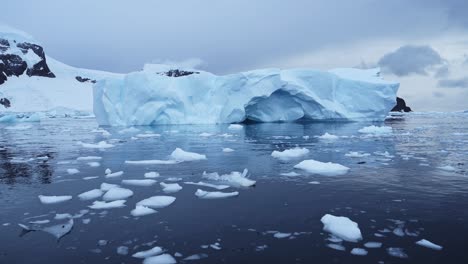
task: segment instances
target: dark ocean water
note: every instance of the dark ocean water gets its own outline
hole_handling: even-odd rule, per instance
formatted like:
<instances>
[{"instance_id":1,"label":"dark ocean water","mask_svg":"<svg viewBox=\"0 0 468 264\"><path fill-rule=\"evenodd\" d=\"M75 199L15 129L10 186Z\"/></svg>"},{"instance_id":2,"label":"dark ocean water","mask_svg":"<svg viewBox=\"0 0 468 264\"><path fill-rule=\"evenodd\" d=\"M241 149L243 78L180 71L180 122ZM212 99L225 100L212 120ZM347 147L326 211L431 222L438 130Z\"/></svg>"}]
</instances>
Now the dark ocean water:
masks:
<instances>
[{"instance_id":1,"label":"dark ocean water","mask_svg":"<svg viewBox=\"0 0 468 264\"><path fill-rule=\"evenodd\" d=\"M93 119L47 119L40 123L0 124L0 263L142 263L142 259L130 257L135 252L159 246L173 256L179 253L184 257L175 257L179 263L451 263L468 263L468 114L414 113L398 119L372 125L393 127L393 133L383 136L370 136L357 132L372 123L249 124L238 130L229 130L226 125L139 127L139 131L122 133L122 128L105 128L111 135L93 131L98 128ZM159 171L158 185L148 187L122 186L135 192L122 209L92 210L88 208L92 201L80 201L76 195L100 186L104 182L118 184L124 179L143 179L144 172ZM256 187L247 188L231 188L224 191L239 191L239 197L215 200L198 199L194 194L197 189L213 191L209 188L183 184L187 181L201 182L203 171L223 173L242 170L249 169L249 178L257 181ZM363 240L356 243L342 242L346 250L340 251L327 247L329 236L319 219L326 214L348 217L359 224ZM159 183L175 179L184 189L171 195L177 198L174 203L152 215L135 218L129 214L138 201L156 195L164 195ZM72 231L59 240L45 232L30 232L24 235L18 224L30 225L29 221L50 220L44 227L62 223L67 220L53 220L57 212L75 214L84 209L89 210L84 216L75 218ZM304 159L338 163L351 168L347 174L339 176L326 176L307 174L292 167ZM127 165L124 160L166 159L176 147L207 155L207 160L187 162L169 165ZM297 147L311 150L305 157L284 162L271 157L272 151ZM74 199L62 203L46 205L39 202L38 195L72 195ZM361 248L368 241L383 243L381 248L367 250L368 256L350 255L351 248ZM84 148L79 142L96 143L103 140L115 146L107 149ZM92 167L76 158L85 156L101 156L100 167ZM444 247L440 252L414 244L421 239L426 239ZM389 247L402 248L408 258L396 258L386 253ZM104 170L125 171L122 177L105 179ZM184 262L183 258L193 254L207 254L205 259ZM325 132L341 137L335 141L315 138ZM345 156L349 151L361 151L371 155L359 158ZM270 231L293 233L289 238L277 239ZM146 132L159 133L161 137L135 137ZM128 255L119 255L116 249L121 246L128 247ZM79 173L70 175L66 169L77 168ZM292 171L302 174L298 176L281 176ZM205 246L219 242L220 250ZM234 152L224 153L221 148L233 148ZM451 171L437 168L451 165ZM201 137L200 133L211 133L210 137ZM89 181L83 177L100 176Z\"/></svg>"}]
</instances>

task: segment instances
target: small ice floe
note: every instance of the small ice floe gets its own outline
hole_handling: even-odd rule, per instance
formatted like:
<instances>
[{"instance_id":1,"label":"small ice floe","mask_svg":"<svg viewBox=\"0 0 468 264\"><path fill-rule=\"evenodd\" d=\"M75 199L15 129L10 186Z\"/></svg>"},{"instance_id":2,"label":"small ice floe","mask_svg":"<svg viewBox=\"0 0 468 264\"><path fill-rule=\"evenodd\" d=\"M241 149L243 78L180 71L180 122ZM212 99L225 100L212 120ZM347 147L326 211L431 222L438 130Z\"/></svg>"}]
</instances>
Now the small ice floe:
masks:
<instances>
[{"instance_id":1,"label":"small ice floe","mask_svg":"<svg viewBox=\"0 0 468 264\"><path fill-rule=\"evenodd\" d=\"M96 160L100 160L103 158L99 156L82 156L84 157L79 157L75 160L80 161L87 161Z\"/></svg>"},{"instance_id":2,"label":"small ice floe","mask_svg":"<svg viewBox=\"0 0 468 264\"><path fill-rule=\"evenodd\" d=\"M362 239L362 235L357 223L353 221L346 217L338 216L334 216L329 214L325 214L321 219L321 221L324 225L324 231L328 232L337 237L349 242L356 242Z\"/></svg>"},{"instance_id":3,"label":"small ice floe","mask_svg":"<svg viewBox=\"0 0 468 264\"><path fill-rule=\"evenodd\" d=\"M127 180L122 180L122 184L134 186L143 186L141 187L151 186L157 183L157 181L156 180L148 179L129 179Z\"/></svg>"},{"instance_id":4,"label":"small ice floe","mask_svg":"<svg viewBox=\"0 0 468 264\"><path fill-rule=\"evenodd\" d=\"M114 172L106 174L105 176L106 178L110 178L119 177L123 175L125 173L122 171L117 171L119 172Z\"/></svg>"},{"instance_id":5,"label":"small ice floe","mask_svg":"<svg viewBox=\"0 0 468 264\"><path fill-rule=\"evenodd\" d=\"M107 168L105 171L106 176L107 174L111 174L112 172L110 168Z\"/></svg>"},{"instance_id":6,"label":"small ice floe","mask_svg":"<svg viewBox=\"0 0 468 264\"><path fill-rule=\"evenodd\" d=\"M144 259L143 264L174 264L178 262L169 254L162 254L160 255L149 257Z\"/></svg>"},{"instance_id":7,"label":"small ice floe","mask_svg":"<svg viewBox=\"0 0 468 264\"><path fill-rule=\"evenodd\" d=\"M334 140L339 139L339 137L335 135L331 134L330 134L326 132L326 133L320 136L316 136L316 138L324 140Z\"/></svg>"},{"instance_id":8,"label":"small ice floe","mask_svg":"<svg viewBox=\"0 0 468 264\"><path fill-rule=\"evenodd\" d=\"M78 169L74 168L69 168L71 169L67 169L67 173L70 175L72 175L76 174L80 172Z\"/></svg>"},{"instance_id":9,"label":"small ice floe","mask_svg":"<svg viewBox=\"0 0 468 264\"><path fill-rule=\"evenodd\" d=\"M283 151L276 151L276 150L272 152L271 156L275 158L279 159L283 161L287 161L293 159L299 158L304 156L308 154L309 152L309 150L305 148L294 148L290 149L287 149Z\"/></svg>"},{"instance_id":10,"label":"small ice floe","mask_svg":"<svg viewBox=\"0 0 468 264\"><path fill-rule=\"evenodd\" d=\"M222 151L223 152L227 153L232 152L234 152L234 149L230 148L223 148Z\"/></svg>"},{"instance_id":11,"label":"small ice floe","mask_svg":"<svg viewBox=\"0 0 468 264\"><path fill-rule=\"evenodd\" d=\"M179 162L190 161L207 160L206 155L196 153L192 152L188 152L183 150L179 148L176 148L171 154L170 156L175 160Z\"/></svg>"},{"instance_id":12,"label":"small ice floe","mask_svg":"<svg viewBox=\"0 0 468 264\"><path fill-rule=\"evenodd\" d=\"M117 254L122 255L128 255L129 248L126 246L120 246L118 247L117 248Z\"/></svg>"},{"instance_id":13,"label":"small ice floe","mask_svg":"<svg viewBox=\"0 0 468 264\"><path fill-rule=\"evenodd\" d=\"M103 191L108 191L113 188L119 187L119 185L106 183L102 183L100 186L100 189Z\"/></svg>"},{"instance_id":14,"label":"small ice floe","mask_svg":"<svg viewBox=\"0 0 468 264\"><path fill-rule=\"evenodd\" d=\"M196 196L201 199L220 199L238 196L239 194L239 192L217 192L219 191L212 192L204 191L200 189L197 189L197 190L195 193Z\"/></svg>"},{"instance_id":15,"label":"small ice floe","mask_svg":"<svg viewBox=\"0 0 468 264\"><path fill-rule=\"evenodd\" d=\"M145 216L151 214L157 213L157 211L153 209L146 206L140 205L136 205L135 210L134 208L131 212L131 215L136 217Z\"/></svg>"},{"instance_id":16,"label":"small ice floe","mask_svg":"<svg viewBox=\"0 0 468 264\"><path fill-rule=\"evenodd\" d=\"M204 132L198 135L201 137L210 137L214 135L215 134Z\"/></svg>"},{"instance_id":17,"label":"small ice floe","mask_svg":"<svg viewBox=\"0 0 468 264\"><path fill-rule=\"evenodd\" d=\"M93 167L99 167L101 164L98 162L88 162L88 164L87 162L88 166Z\"/></svg>"},{"instance_id":18,"label":"small ice floe","mask_svg":"<svg viewBox=\"0 0 468 264\"><path fill-rule=\"evenodd\" d=\"M408 256L404 251L402 248L390 247L391 248L387 248L387 253L391 256L399 258L408 258Z\"/></svg>"},{"instance_id":19,"label":"small ice floe","mask_svg":"<svg viewBox=\"0 0 468 264\"><path fill-rule=\"evenodd\" d=\"M152 171L150 172L144 173L144 177L147 178L155 178L160 177L160 174L157 172Z\"/></svg>"},{"instance_id":20,"label":"small ice floe","mask_svg":"<svg viewBox=\"0 0 468 264\"><path fill-rule=\"evenodd\" d=\"M134 127L131 127L123 129L118 132L119 134L134 133L138 133L140 130Z\"/></svg>"},{"instance_id":21,"label":"small ice floe","mask_svg":"<svg viewBox=\"0 0 468 264\"><path fill-rule=\"evenodd\" d=\"M73 197L69 195L59 196L51 196L39 195L38 198L40 199L41 203L46 204L52 204L59 203L71 200L72 198Z\"/></svg>"},{"instance_id":22,"label":"small ice floe","mask_svg":"<svg viewBox=\"0 0 468 264\"><path fill-rule=\"evenodd\" d=\"M85 218L87 219L82 219L82 223L85 224L89 224L91 221L91 219L89 218Z\"/></svg>"},{"instance_id":23,"label":"small ice floe","mask_svg":"<svg viewBox=\"0 0 468 264\"><path fill-rule=\"evenodd\" d=\"M294 172L290 172L286 173L281 173L280 175L289 177L293 177L300 176L301 174Z\"/></svg>"},{"instance_id":24,"label":"small ice floe","mask_svg":"<svg viewBox=\"0 0 468 264\"><path fill-rule=\"evenodd\" d=\"M104 193L101 189L95 189L85 192L82 193L78 195L78 198L81 200L93 200L101 197Z\"/></svg>"},{"instance_id":25,"label":"small ice floe","mask_svg":"<svg viewBox=\"0 0 468 264\"><path fill-rule=\"evenodd\" d=\"M336 163L328 162L326 163L310 159L311 160L305 160L294 166L294 168L303 170L309 173L322 175L329 176L343 175L347 173L349 169L348 167Z\"/></svg>"},{"instance_id":26,"label":"small ice floe","mask_svg":"<svg viewBox=\"0 0 468 264\"><path fill-rule=\"evenodd\" d=\"M30 125L25 125L22 124L18 125L5 127L5 129L10 130L28 130L32 128L32 126Z\"/></svg>"},{"instance_id":27,"label":"small ice floe","mask_svg":"<svg viewBox=\"0 0 468 264\"><path fill-rule=\"evenodd\" d=\"M220 250L222 249L221 246L219 242L215 242L217 243L211 244L210 243L209 247L216 250Z\"/></svg>"},{"instance_id":28,"label":"small ice floe","mask_svg":"<svg viewBox=\"0 0 468 264\"><path fill-rule=\"evenodd\" d=\"M341 251L345 251L346 249L343 245L331 243L327 244L327 247L331 248L335 250Z\"/></svg>"},{"instance_id":29,"label":"small ice floe","mask_svg":"<svg viewBox=\"0 0 468 264\"><path fill-rule=\"evenodd\" d=\"M55 220L59 220L70 219L74 217L71 214L67 213L57 213L54 218Z\"/></svg>"},{"instance_id":30,"label":"small ice floe","mask_svg":"<svg viewBox=\"0 0 468 264\"><path fill-rule=\"evenodd\" d=\"M137 134L136 137L139 138L146 138L161 137L161 135L160 134L150 133L144 133L142 134Z\"/></svg>"},{"instance_id":31,"label":"small ice floe","mask_svg":"<svg viewBox=\"0 0 468 264\"><path fill-rule=\"evenodd\" d=\"M418 241L417 240L416 244L421 246L429 248L435 250L442 250L443 248L442 246L435 244L425 239L422 239Z\"/></svg>"},{"instance_id":32,"label":"small ice floe","mask_svg":"<svg viewBox=\"0 0 468 264\"><path fill-rule=\"evenodd\" d=\"M229 130L239 130L243 129L243 126L239 124L230 124L228 127Z\"/></svg>"},{"instance_id":33,"label":"small ice floe","mask_svg":"<svg viewBox=\"0 0 468 264\"><path fill-rule=\"evenodd\" d=\"M182 178L178 177L171 177L167 178L164 180L174 182L180 181L184 180Z\"/></svg>"},{"instance_id":34,"label":"small ice floe","mask_svg":"<svg viewBox=\"0 0 468 264\"><path fill-rule=\"evenodd\" d=\"M107 141L101 141L96 144L88 143L78 142L78 144L85 148L98 149L105 149L114 147L115 146L111 144L106 142Z\"/></svg>"},{"instance_id":35,"label":"small ice floe","mask_svg":"<svg viewBox=\"0 0 468 264\"><path fill-rule=\"evenodd\" d=\"M394 231L392 231L394 235L401 237L405 236L405 233L402 227L398 227L394 229L392 230Z\"/></svg>"},{"instance_id":36,"label":"small ice floe","mask_svg":"<svg viewBox=\"0 0 468 264\"><path fill-rule=\"evenodd\" d=\"M370 125L372 126L365 127L357 131L360 133L365 134L367 134L373 136L382 136L391 135L393 130L392 131L392 127L384 126L380 126Z\"/></svg>"},{"instance_id":37,"label":"small ice floe","mask_svg":"<svg viewBox=\"0 0 468 264\"><path fill-rule=\"evenodd\" d=\"M175 197L171 196L152 196L152 197L142 200L137 203L137 205L140 205L148 207L155 209L162 208L166 207L172 204L176 199Z\"/></svg>"},{"instance_id":38,"label":"small ice floe","mask_svg":"<svg viewBox=\"0 0 468 264\"><path fill-rule=\"evenodd\" d=\"M368 153L356 152L352 151L345 154L346 157L357 158L361 158L366 157L371 155Z\"/></svg>"},{"instance_id":39,"label":"small ice floe","mask_svg":"<svg viewBox=\"0 0 468 264\"><path fill-rule=\"evenodd\" d=\"M214 181L218 181L230 186L235 187L250 187L255 185L256 181L248 179L247 176L248 171L249 170L245 169L242 173L234 171L229 174L225 174L220 176L219 174L215 172L213 173L209 173L203 172L203 178L208 179Z\"/></svg>"},{"instance_id":40,"label":"small ice floe","mask_svg":"<svg viewBox=\"0 0 468 264\"><path fill-rule=\"evenodd\" d=\"M35 231L42 231L48 233L52 235L58 240L59 240L64 236L71 232L72 229L74 225L74 220L70 218L67 222L47 227L42 227L37 225L29 226L28 226L21 224L18 225L23 229L21 235L19 236L23 236L27 233Z\"/></svg>"},{"instance_id":41,"label":"small ice floe","mask_svg":"<svg viewBox=\"0 0 468 264\"><path fill-rule=\"evenodd\" d=\"M163 189L163 192L168 193L174 193L179 191L182 190L182 186L181 186L177 183L167 183L161 182L160 185Z\"/></svg>"},{"instance_id":42,"label":"small ice floe","mask_svg":"<svg viewBox=\"0 0 468 264\"><path fill-rule=\"evenodd\" d=\"M112 188L105 193L102 198L103 198L104 201L111 201L120 200L124 200L130 197L134 194L131 190L119 187L114 187L116 188Z\"/></svg>"},{"instance_id":43,"label":"small ice floe","mask_svg":"<svg viewBox=\"0 0 468 264\"><path fill-rule=\"evenodd\" d=\"M448 165L444 166L437 167L438 169L450 172L452 172L456 171L456 168L452 166Z\"/></svg>"},{"instance_id":44,"label":"small ice floe","mask_svg":"<svg viewBox=\"0 0 468 264\"><path fill-rule=\"evenodd\" d=\"M273 236L276 238L281 239L290 237L293 234L291 233L287 233L277 232L279 233L275 233Z\"/></svg>"},{"instance_id":45,"label":"small ice floe","mask_svg":"<svg viewBox=\"0 0 468 264\"><path fill-rule=\"evenodd\" d=\"M364 256L366 256L368 253L369 252L365 249L361 248L353 248L350 253L353 255Z\"/></svg>"},{"instance_id":46,"label":"small ice floe","mask_svg":"<svg viewBox=\"0 0 468 264\"><path fill-rule=\"evenodd\" d=\"M94 201L92 205L89 206L89 208L97 210L104 209L108 209L121 208L126 206L125 204L126 200L117 200L109 202L101 201Z\"/></svg>"},{"instance_id":47,"label":"small ice floe","mask_svg":"<svg viewBox=\"0 0 468 264\"><path fill-rule=\"evenodd\" d=\"M268 247L268 245L259 245L261 246L257 246L255 249L255 251L259 252L262 251L266 250Z\"/></svg>"},{"instance_id":48,"label":"small ice floe","mask_svg":"<svg viewBox=\"0 0 468 264\"><path fill-rule=\"evenodd\" d=\"M162 248L158 246L157 246L148 250L142 251L137 252L132 255L132 257L139 258L146 258L151 257L153 256L162 254L164 252Z\"/></svg>"},{"instance_id":49,"label":"small ice floe","mask_svg":"<svg viewBox=\"0 0 468 264\"><path fill-rule=\"evenodd\" d=\"M321 183L318 181L311 181L307 183L315 185L317 185Z\"/></svg>"},{"instance_id":50,"label":"small ice floe","mask_svg":"<svg viewBox=\"0 0 468 264\"><path fill-rule=\"evenodd\" d=\"M126 159L125 164L134 165L168 165L180 163L180 161L172 160L127 160Z\"/></svg>"},{"instance_id":51,"label":"small ice floe","mask_svg":"<svg viewBox=\"0 0 468 264\"><path fill-rule=\"evenodd\" d=\"M379 248L383 245L382 244L381 242L366 242L364 245L364 247L369 248Z\"/></svg>"},{"instance_id":52,"label":"small ice floe","mask_svg":"<svg viewBox=\"0 0 468 264\"><path fill-rule=\"evenodd\" d=\"M184 182L184 184L200 186L208 187L213 188L219 190L221 190L226 189L230 187L229 185L219 185L211 184L199 181L200 182Z\"/></svg>"},{"instance_id":53,"label":"small ice floe","mask_svg":"<svg viewBox=\"0 0 468 264\"><path fill-rule=\"evenodd\" d=\"M182 260L186 261L199 260L205 258L209 257L208 256L208 255L204 253L199 253L201 254L194 254L187 257Z\"/></svg>"},{"instance_id":54,"label":"small ice floe","mask_svg":"<svg viewBox=\"0 0 468 264\"><path fill-rule=\"evenodd\" d=\"M37 225L46 224L50 222L50 220L38 220L34 221L30 221L29 224L35 224Z\"/></svg>"}]
</instances>

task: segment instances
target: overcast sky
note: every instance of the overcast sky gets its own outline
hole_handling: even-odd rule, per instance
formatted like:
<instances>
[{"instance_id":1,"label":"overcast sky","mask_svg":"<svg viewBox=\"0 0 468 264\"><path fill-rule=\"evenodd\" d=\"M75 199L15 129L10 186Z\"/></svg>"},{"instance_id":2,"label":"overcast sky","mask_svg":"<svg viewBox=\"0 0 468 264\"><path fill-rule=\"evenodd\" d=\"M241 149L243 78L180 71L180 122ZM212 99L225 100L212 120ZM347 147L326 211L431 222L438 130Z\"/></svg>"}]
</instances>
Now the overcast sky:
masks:
<instances>
[{"instance_id":1,"label":"overcast sky","mask_svg":"<svg viewBox=\"0 0 468 264\"><path fill-rule=\"evenodd\" d=\"M381 67L384 78L401 82L399 94L416 110L431 111L468 110L468 0L394 0L388 1L366 0L300 0L295 1L273 0L205 0L201 1L115 0L15 0L2 2L2 22L28 32L41 42L48 55L73 66L118 72L127 72L141 69L145 62L201 62L202 69L222 74L262 67L290 68L295 67L310 67L324 70L337 67Z\"/></svg>"}]
</instances>

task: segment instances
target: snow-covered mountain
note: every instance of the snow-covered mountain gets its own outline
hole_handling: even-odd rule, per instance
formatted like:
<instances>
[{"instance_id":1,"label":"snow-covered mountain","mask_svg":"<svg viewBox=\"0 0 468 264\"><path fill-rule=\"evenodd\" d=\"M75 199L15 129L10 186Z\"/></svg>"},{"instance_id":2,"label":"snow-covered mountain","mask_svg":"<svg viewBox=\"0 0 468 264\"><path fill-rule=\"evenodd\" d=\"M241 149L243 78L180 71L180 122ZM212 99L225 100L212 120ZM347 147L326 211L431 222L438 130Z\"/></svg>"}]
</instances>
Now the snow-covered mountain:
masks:
<instances>
[{"instance_id":1,"label":"snow-covered mountain","mask_svg":"<svg viewBox=\"0 0 468 264\"><path fill-rule=\"evenodd\" d=\"M70 109L92 113L92 86L95 81L104 78L114 77L119 74L76 68L66 65L47 56L41 44L31 36L21 31L0 24L0 112L34 112L57 111L62 112Z\"/></svg>"},{"instance_id":2,"label":"snow-covered mountain","mask_svg":"<svg viewBox=\"0 0 468 264\"><path fill-rule=\"evenodd\" d=\"M94 87L94 112L100 125L126 126L132 125L179 124L199 124L232 123L248 121L263 122L288 122L300 120L370 120L383 121L394 105L399 84L383 80L380 76L379 69L362 70L358 69L337 69L329 71L320 71L308 69L293 69L289 70L271 69L258 70L222 76L199 70L175 68L165 65L146 65L143 70L122 76L111 77L98 82Z\"/></svg>"}]
</instances>

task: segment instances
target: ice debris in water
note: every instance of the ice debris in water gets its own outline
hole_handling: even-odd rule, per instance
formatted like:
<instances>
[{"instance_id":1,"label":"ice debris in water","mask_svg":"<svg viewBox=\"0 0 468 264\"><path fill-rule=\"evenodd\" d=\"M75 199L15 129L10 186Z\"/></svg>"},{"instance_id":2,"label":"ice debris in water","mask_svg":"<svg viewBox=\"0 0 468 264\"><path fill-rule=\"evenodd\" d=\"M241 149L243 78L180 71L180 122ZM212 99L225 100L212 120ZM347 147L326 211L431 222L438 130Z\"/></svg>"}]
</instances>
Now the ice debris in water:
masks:
<instances>
[{"instance_id":1,"label":"ice debris in water","mask_svg":"<svg viewBox=\"0 0 468 264\"><path fill-rule=\"evenodd\" d=\"M436 167L441 170L452 172L456 170L456 168L452 166L448 165L444 166Z\"/></svg>"},{"instance_id":2,"label":"ice debris in water","mask_svg":"<svg viewBox=\"0 0 468 264\"><path fill-rule=\"evenodd\" d=\"M113 188L119 187L119 185L106 183L102 183L100 186L100 189L103 191L108 191Z\"/></svg>"},{"instance_id":3,"label":"ice debris in water","mask_svg":"<svg viewBox=\"0 0 468 264\"><path fill-rule=\"evenodd\" d=\"M370 156L370 154L368 153L356 152L352 151L345 154L346 157L356 158L360 158Z\"/></svg>"},{"instance_id":4,"label":"ice debris in water","mask_svg":"<svg viewBox=\"0 0 468 264\"><path fill-rule=\"evenodd\" d=\"M116 200L114 201L109 202L101 201L94 201L93 203L89 208L98 210L99 209L109 209L125 207L126 206L125 204L126 200Z\"/></svg>"},{"instance_id":5,"label":"ice debris in water","mask_svg":"<svg viewBox=\"0 0 468 264\"><path fill-rule=\"evenodd\" d=\"M125 173L122 171L117 171L119 172L115 172L106 174L106 178L110 178L119 177L123 175Z\"/></svg>"},{"instance_id":6,"label":"ice debris in water","mask_svg":"<svg viewBox=\"0 0 468 264\"><path fill-rule=\"evenodd\" d=\"M127 160L126 159L125 164L134 165L170 165L180 163L180 161L174 160Z\"/></svg>"},{"instance_id":7,"label":"ice debris in water","mask_svg":"<svg viewBox=\"0 0 468 264\"><path fill-rule=\"evenodd\" d=\"M177 183L167 183L161 182L160 185L165 193L174 193L179 191L182 190L182 186L181 186Z\"/></svg>"},{"instance_id":8,"label":"ice debris in water","mask_svg":"<svg viewBox=\"0 0 468 264\"><path fill-rule=\"evenodd\" d=\"M137 203L137 205L141 205L156 209L166 207L172 204L176 199L175 197L171 196L152 196L152 197L142 200Z\"/></svg>"},{"instance_id":9,"label":"ice debris in water","mask_svg":"<svg viewBox=\"0 0 468 264\"><path fill-rule=\"evenodd\" d=\"M364 247L369 248L379 248L383 245L382 244L381 242L366 242L364 245Z\"/></svg>"},{"instance_id":10,"label":"ice debris in water","mask_svg":"<svg viewBox=\"0 0 468 264\"><path fill-rule=\"evenodd\" d=\"M129 248L126 246L119 246L117 249L117 254L122 255L128 255Z\"/></svg>"},{"instance_id":11,"label":"ice debris in water","mask_svg":"<svg viewBox=\"0 0 468 264\"><path fill-rule=\"evenodd\" d=\"M234 152L234 149L230 148L223 148L222 151L223 152L227 153L232 152Z\"/></svg>"},{"instance_id":12,"label":"ice debris in water","mask_svg":"<svg viewBox=\"0 0 468 264\"><path fill-rule=\"evenodd\" d=\"M152 172L148 172L144 174L144 177L147 178L156 178L160 176L161 175L157 172L151 171Z\"/></svg>"},{"instance_id":13,"label":"ice debris in water","mask_svg":"<svg viewBox=\"0 0 468 264\"><path fill-rule=\"evenodd\" d=\"M228 129L231 130L240 130L244 127L242 125L238 124L232 124L228 126Z\"/></svg>"},{"instance_id":14,"label":"ice debris in water","mask_svg":"<svg viewBox=\"0 0 468 264\"><path fill-rule=\"evenodd\" d=\"M23 228L23 234L33 231L42 231L48 233L52 235L58 239L58 240L67 234L70 233L74 225L74 221L73 219L69 219L68 221L64 223L51 226L42 228L43 227L30 226L32 227L21 224L18 225L22 228Z\"/></svg>"},{"instance_id":15,"label":"ice debris in water","mask_svg":"<svg viewBox=\"0 0 468 264\"><path fill-rule=\"evenodd\" d=\"M290 237L293 234L291 233L285 233L277 232L279 233L275 233L273 236L276 238L281 239Z\"/></svg>"},{"instance_id":16,"label":"ice debris in water","mask_svg":"<svg viewBox=\"0 0 468 264\"><path fill-rule=\"evenodd\" d=\"M247 176L248 170L244 169L243 173L238 172L234 171L229 174L225 174L220 176L217 172L211 173L209 173L203 172L203 178L214 181L218 181L230 186L235 187L248 187L252 186L256 184L256 181L248 179Z\"/></svg>"},{"instance_id":17,"label":"ice debris in water","mask_svg":"<svg viewBox=\"0 0 468 264\"><path fill-rule=\"evenodd\" d=\"M198 190L195 193L195 194L198 198L205 199L220 199L225 198L234 197L239 195L239 192L217 192L219 191L212 192L204 191L200 189L196 189Z\"/></svg>"},{"instance_id":18,"label":"ice debris in water","mask_svg":"<svg viewBox=\"0 0 468 264\"><path fill-rule=\"evenodd\" d=\"M148 250L142 251L137 252L132 255L132 257L139 258L147 258L153 256L162 254L164 252L162 248L158 246L157 246Z\"/></svg>"},{"instance_id":19,"label":"ice debris in water","mask_svg":"<svg viewBox=\"0 0 468 264\"><path fill-rule=\"evenodd\" d=\"M128 180L122 180L122 184L136 186L150 186L154 185L157 181L156 180L148 179L130 179Z\"/></svg>"},{"instance_id":20,"label":"ice debris in water","mask_svg":"<svg viewBox=\"0 0 468 264\"><path fill-rule=\"evenodd\" d=\"M340 238L346 241L352 242L356 242L362 239L362 235L357 223L353 221L346 217L341 216L337 216L326 214L321 218L321 222L325 225L323 226L324 231L329 232L335 236Z\"/></svg>"},{"instance_id":21,"label":"ice debris in water","mask_svg":"<svg viewBox=\"0 0 468 264\"><path fill-rule=\"evenodd\" d=\"M347 173L349 169L348 167L336 163L328 162L326 163L310 159L311 160L305 160L294 166L294 168L303 170L310 173L315 174L330 176L343 175Z\"/></svg>"},{"instance_id":22,"label":"ice debris in water","mask_svg":"<svg viewBox=\"0 0 468 264\"><path fill-rule=\"evenodd\" d=\"M149 257L144 259L143 264L174 264L178 262L169 254L163 254L161 255Z\"/></svg>"},{"instance_id":23,"label":"ice debris in water","mask_svg":"<svg viewBox=\"0 0 468 264\"><path fill-rule=\"evenodd\" d=\"M337 250L341 251L345 251L346 249L345 247L339 244L329 243L328 245L327 243L327 247Z\"/></svg>"},{"instance_id":24,"label":"ice debris in water","mask_svg":"<svg viewBox=\"0 0 468 264\"><path fill-rule=\"evenodd\" d=\"M208 256L208 255L204 253L199 253L201 254L194 254L187 257L182 260L188 261L197 260L199 260L205 258L209 257Z\"/></svg>"},{"instance_id":25,"label":"ice debris in water","mask_svg":"<svg viewBox=\"0 0 468 264\"><path fill-rule=\"evenodd\" d=\"M84 157L79 157L75 160L80 161L85 161L96 160L100 160L103 158L99 156L82 156Z\"/></svg>"},{"instance_id":26,"label":"ice debris in water","mask_svg":"<svg viewBox=\"0 0 468 264\"><path fill-rule=\"evenodd\" d=\"M111 148L115 146L111 144L110 144L105 141L101 141L96 144L88 143L78 142L78 144L85 148L98 149L102 149Z\"/></svg>"},{"instance_id":27,"label":"ice debris in water","mask_svg":"<svg viewBox=\"0 0 468 264\"><path fill-rule=\"evenodd\" d=\"M157 212L157 211L153 209L146 206L140 205L136 205L135 210L134 208L131 212L131 215L136 217L150 215L148 214L153 214Z\"/></svg>"},{"instance_id":28,"label":"ice debris in water","mask_svg":"<svg viewBox=\"0 0 468 264\"><path fill-rule=\"evenodd\" d=\"M104 192L100 189L95 189L85 192L82 193L78 195L78 198L81 200L91 200L96 199L102 196Z\"/></svg>"},{"instance_id":29,"label":"ice debris in water","mask_svg":"<svg viewBox=\"0 0 468 264\"><path fill-rule=\"evenodd\" d=\"M176 148L171 154L172 159L173 159L180 162L187 161L192 161L205 160L207 159L205 155L192 152L188 152L183 150L179 148Z\"/></svg>"},{"instance_id":30,"label":"ice debris in water","mask_svg":"<svg viewBox=\"0 0 468 264\"><path fill-rule=\"evenodd\" d=\"M363 256L367 255L368 253L369 252L365 249L361 248L353 248L350 253L354 255Z\"/></svg>"},{"instance_id":31,"label":"ice debris in water","mask_svg":"<svg viewBox=\"0 0 468 264\"><path fill-rule=\"evenodd\" d=\"M213 188L219 190L221 190L226 189L230 187L229 185L217 185L203 182L199 181L200 182L184 182L185 184L192 185L208 187Z\"/></svg>"},{"instance_id":32,"label":"ice debris in water","mask_svg":"<svg viewBox=\"0 0 468 264\"><path fill-rule=\"evenodd\" d=\"M338 136L331 134L330 134L326 132L326 133L320 136L316 136L317 138L325 140L335 140L339 138Z\"/></svg>"},{"instance_id":33,"label":"ice debris in water","mask_svg":"<svg viewBox=\"0 0 468 264\"><path fill-rule=\"evenodd\" d=\"M105 201L109 201L122 200L126 199L132 196L133 196L133 191L131 191L131 190L119 187L114 187L116 188L112 188L106 192L103 196L103 200Z\"/></svg>"},{"instance_id":34,"label":"ice debris in water","mask_svg":"<svg viewBox=\"0 0 468 264\"><path fill-rule=\"evenodd\" d=\"M372 135L374 136L387 135L391 134L393 130L392 131L392 127L384 126L378 126L372 125L363 128L357 131L360 133Z\"/></svg>"},{"instance_id":35,"label":"ice debris in water","mask_svg":"<svg viewBox=\"0 0 468 264\"><path fill-rule=\"evenodd\" d=\"M67 173L71 175L72 175L76 174L80 172L78 169L72 168L71 169L67 169Z\"/></svg>"},{"instance_id":36,"label":"ice debris in water","mask_svg":"<svg viewBox=\"0 0 468 264\"><path fill-rule=\"evenodd\" d=\"M391 248L387 248L387 253L391 256L399 258L408 258L408 256L404 251L402 248L390 247Z\"/></svg>"},{"instance_id":37,"label":"ice debris in water","mask_svg":"<svg viewBox=\"0 0 468 264\"><path fill-rule=\"evenodd\" d=\"M309 150L305 148L294 148L290 149L287 149L283 151L276 151L276 150L272 152L271 156L278 159L285 161L302 157L308 154L309 152Z\"/></svg>"},{"instance_id":38,"label":"ice debris in water","mask_svg":"<svg viewBox=\"0 0 468 264\"><path fill-rule=\"evenodd\" d=\"M417 240L416 244L421 246L429 248L435 250L442 250L443 248L442 246L435 244L425 239L422 239L418 241Z\"/></svg>"},{"instance_id":39,"label":"ice debris in water","mask_svg":"<svg viewBox=\"0 0 468 264\"><path fill-rule=\"evenodd\" d=\"M279 175L290 177L300 176L301 174L294 172L289 172L287 173L282 173Z\"/></svg>"},{"instance_id":40,"label":"ice debris in water","mask_svg":"<svg viewBox=\"0 0 468 264\"><path fill-rule=\"evenodd\" d=\"M73 197L68 195L60 196L51 196L39 195L38 198L40 199L41 203L46 204L52 204L59 203L71 200L72 198Z\"/></svg>"}]
</instances>

